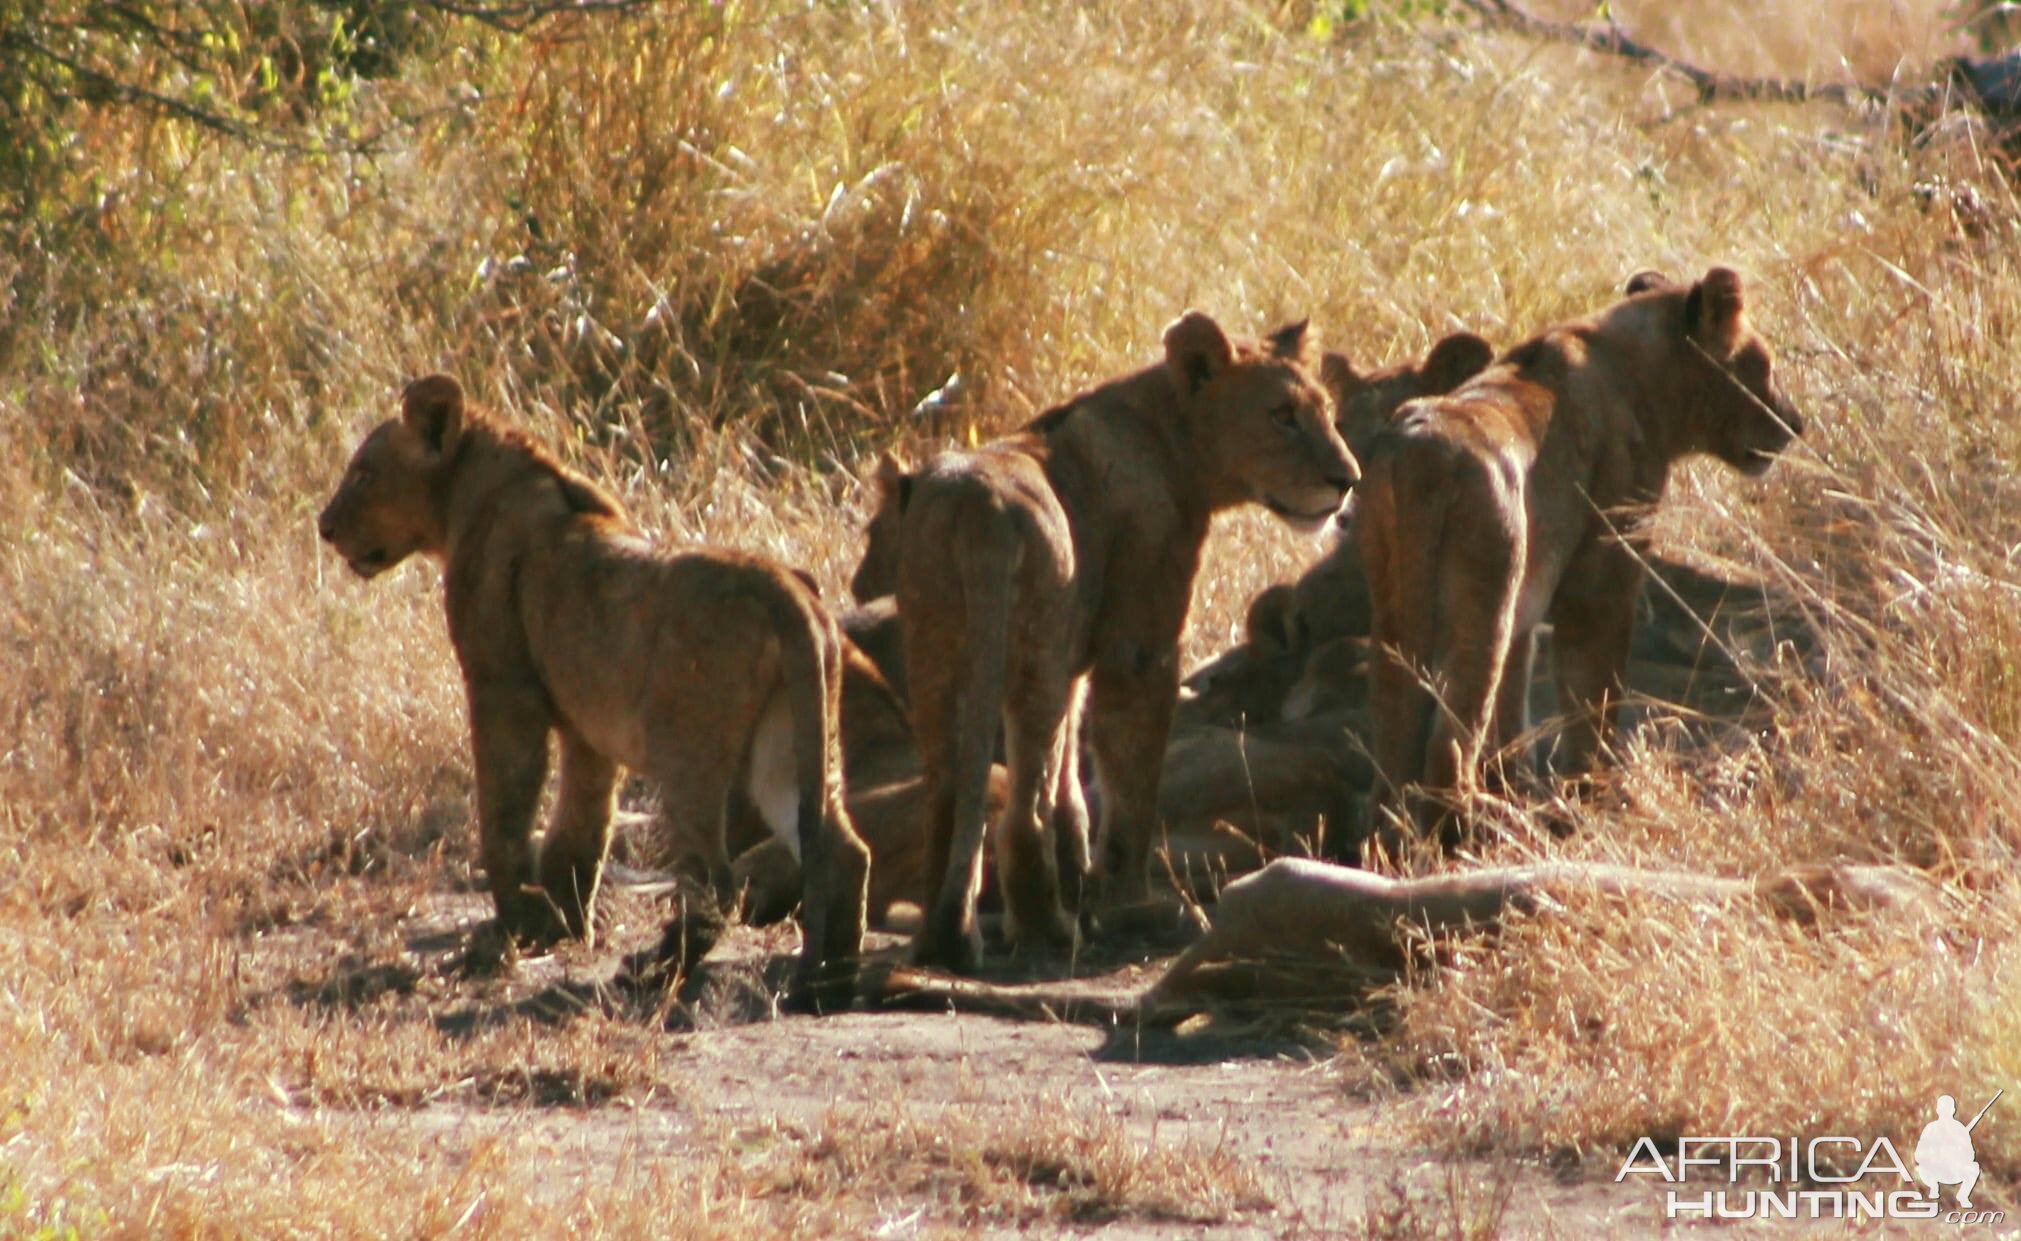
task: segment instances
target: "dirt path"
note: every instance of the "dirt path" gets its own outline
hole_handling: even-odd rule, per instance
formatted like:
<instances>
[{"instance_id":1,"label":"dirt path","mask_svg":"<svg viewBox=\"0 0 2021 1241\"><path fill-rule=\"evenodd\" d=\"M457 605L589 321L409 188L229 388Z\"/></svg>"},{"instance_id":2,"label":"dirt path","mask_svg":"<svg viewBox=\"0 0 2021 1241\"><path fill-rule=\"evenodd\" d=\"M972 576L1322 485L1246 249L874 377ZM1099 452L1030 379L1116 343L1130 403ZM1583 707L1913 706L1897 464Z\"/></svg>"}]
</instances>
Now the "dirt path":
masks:
<instances>
[{"instance_id":1,"label":"dirt path","mask_svg":"<svg viewBox=\"0 0 2021 1241\"><path fill-rule=\"evenodd\" d=\"M1568 1183L1537 1164L1443 1160L1392 1118L1403 1104L1353 1096L1318 1041L1125 1030L942 1013L855 1013L819 1019L773 1014L764 974L782 972L782 932L737 929L716 949L702 997L690 1010L628 1013L597 983L618 953L517 962L496 979L461 985L431 1001L429 1019L451 1040L515 1014L567 1024L571 1007L667 1026L660 1067L648 1088L602 1092L575 1078L532 1085L507 1104L474 1102L467 1096L356 1117L356 1124L407 1129L452 1160L472 1158L499 1140L531 1145L560 1199L623 1163L780 1202L782 1232L841 1231L896 1237L961 1232L1144 1237L1623 1235L1659 1226L1652 1197L1592 1172ZM460 930L477 921L479 903L461 896L432 901L404 926L411 961L424 973L449 969ZM1157 959L1106 963L1069 985L1092 993L1126 994L1157 972Z\"/></svg>"}]
</instances>

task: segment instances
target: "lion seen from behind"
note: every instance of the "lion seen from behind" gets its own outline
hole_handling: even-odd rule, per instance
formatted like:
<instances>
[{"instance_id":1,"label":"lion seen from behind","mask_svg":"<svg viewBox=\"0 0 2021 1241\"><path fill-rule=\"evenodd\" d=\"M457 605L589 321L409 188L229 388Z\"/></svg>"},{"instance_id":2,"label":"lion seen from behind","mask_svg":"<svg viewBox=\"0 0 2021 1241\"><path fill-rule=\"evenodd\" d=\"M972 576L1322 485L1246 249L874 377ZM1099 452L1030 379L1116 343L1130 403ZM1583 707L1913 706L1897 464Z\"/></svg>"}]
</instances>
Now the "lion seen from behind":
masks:
<instances>
[{"instance_id":1,"label":"lion seen from behind","mask_svg":"<svg viewBox=\"0 0 2021 1241\"><path fill-rule=\"evenodd\" d=\"M1231 339L1207 314L1190 312L1165 330L1163 361L1085 392L1003 439L973 451L944 453L909 473L895 463L880 472L881 503L854 587L861 598L889 585L899 603L914 724L927 776L928 874L938 877L913 954L919 962L966 971L979 957L974 901L980 880L990 762L1001 724L1009 775L1010 800L996 832L996 872L1011 938L1022 947L1065 948L1075 941L1079 879L1088 866L1087 813L1080 788L1077 720L1084 691L1103 810L1098 857L1105 901L1141 897L1178 680L1177 651L1203 541L1214 513L1239 503L1257 502L1294 524L1316 529L1338 508L1359 472L1334 426L1304 323L1283 328L1261 341Z\"/></svg>"},{"instance_id":2,"label":"lion seen from behind","mask_svg":"<svg viewBox=\"0 0 2021 1241\"><path fill-rule=\"evenodd\" d=\"M1450 839L1459 822L1455 810L1478 783L1483 758L1525 733L1534 630L1548 620L1554 627L1554 674L1567 724L1559 742L1562 767L1578 774L1596 763L1620 699L1644 562L1639 518L1662 496L1672 465L1689 454L1709 453L1751 476L1761 474L1805 426L1772 377L1772 350L1747 320L1741 277L1717 266L1689 287L1643 272L1630 280L1626 299L1592 318L1553 328L1516 347L1451 394L1407 403L1367 444L1367 477L1350 515L1370 588L1375 657L1371 693L1381 800L1388 805L1413 786L1405 817Z\"/></svg>"}]
</instances>

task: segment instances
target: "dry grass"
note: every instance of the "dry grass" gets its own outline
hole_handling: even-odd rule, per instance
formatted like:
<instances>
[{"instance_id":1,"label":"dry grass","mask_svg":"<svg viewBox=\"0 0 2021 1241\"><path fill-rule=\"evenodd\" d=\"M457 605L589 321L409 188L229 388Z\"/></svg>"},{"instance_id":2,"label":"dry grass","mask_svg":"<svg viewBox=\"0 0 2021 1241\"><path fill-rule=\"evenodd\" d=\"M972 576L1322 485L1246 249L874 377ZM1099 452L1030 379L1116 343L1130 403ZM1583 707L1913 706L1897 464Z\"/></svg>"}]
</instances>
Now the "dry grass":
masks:
<instances>
[{"instance_id":1,"label":"dry grass","mask_svg":"<svg viewBox=\"0 0 2021 1241\"><path fill-rule=\"evenodd\" d=\"M830 1111L811 1127L790 1126L744 1136L747 1142L767 1147L784 1138L784 1147L765 1150L754 1179L763 1187L756 1194L826 1201L860 1195L874 1202L901 1202L964 1226L989 1223L1025 1227L1045 1221L1090 1225L1130 1218L1169 1224L1212 1224L1271 1205L1254 1170L1226 1151L1190 1143L1143 1146L1128 1137L1111 1117L1075 1111L1054 1100L1037 1106L1018 1126L1006 1129L1000 1119L953 1106L921 1114L858 1109Z\"/></svg>"},{"instance_id":2,"label":"dry grass","mask_svg":"<svg viewBox=\"0 0 2021 1241\"><path fill-rule=\"evenodd\" d=\"M1073 1112L1008 1145L941 1115L883 1128L839 1114L749 1161L721 1134L692 1138L673 1161L614 1149L591 1182L554 1186L531 1174L572 1138L501 1121L442 1138L399 1119L431 1099L510 1117L555 1098L639 1103L678 1080L657 1031L594 1013L559 1030L525 1017L454 1037L394 1001L297 1002L289 987L400 960L400 925L425 898L470 882L468 769L458 688L428 567L362 589L315 546L309 521L358 428L384 415L401 377L440 366L610 483L661 533L768 549L838 589L856 552L854 470L886 443L985 434L1154 351L1157 327L1191 304L1251 328L1305 313L1359 360L1390 359L1463 325L1500 342L1605 301L1635 268L1739 265L1814 430L1765 483L1689 467L1662 521L1665 547L1772 576L1813 608L1830 640L1818 667L1767 669L1784 709L1752 745L1684 756L1643 741L1581 835L1532 850L1748 874L1787 859L1900 860L1930 869L1957 904L1940 936L1680 920L1657 909L1594 909L1517 928L1402 992L1396 1030L1350 1055L1422 1084L1394 1106L1465 1150L1613 1152L1639 1132L1905 1132L1940 1089L1971 1098L2021 1077L2021 909L2008 885L2021 815L2020 494L2021 287L2013 194L1968 135L1911 145L1886 116L1760 104L1697 108L1670 82L1577 52L1384 18L1313 37L1308 6L1255 10L1202 1L1089 9L937 0L909 6L670 5L643 18L557 22L520 41L457 27L439 55L359 92L361 121L418 105L438 110L379 158L259 152L112 112L85 125L83 170L51 192L78 210L0 257L0 1113L0 1230L132 1235L790 1231L876 1222L864 1200L931 1203L940 1222L1220 1217L1253 1201L1254 1183L1197 1151L1176 1164ZM1841 4L1650 28L1671 46L1740 70L1881 75L1950 50L1933 5ZM1189 655L1223 646L1254 591L1312 554L1259 516L1220 525L1197 592ZM1978 1140L1999 1181L2021 1172L2021 1125L1995 1109ZM1991 219L1929 203L1916 184L1972 186ZM967 399L924 420L912 406L957 372ZM453 1005L461 984L418 976L418 1004Z\"/></svg>"},{"instance_id":3,"label":"dry grass","mask_svg":"<svg viewBox=\"0 0 2021 1241\"><path fill-rule=\"evenodd\" d=\"M1506 1168L1501 1175L1485 1174L1477 1169L1448 1164L1417 1169L1416 1175L1396 1174L1388 1178L1366 1207L1352 1234L1373 1241L1484 1241L1506 1235L1512 1192Z\"/></svg>"}]
</instances>

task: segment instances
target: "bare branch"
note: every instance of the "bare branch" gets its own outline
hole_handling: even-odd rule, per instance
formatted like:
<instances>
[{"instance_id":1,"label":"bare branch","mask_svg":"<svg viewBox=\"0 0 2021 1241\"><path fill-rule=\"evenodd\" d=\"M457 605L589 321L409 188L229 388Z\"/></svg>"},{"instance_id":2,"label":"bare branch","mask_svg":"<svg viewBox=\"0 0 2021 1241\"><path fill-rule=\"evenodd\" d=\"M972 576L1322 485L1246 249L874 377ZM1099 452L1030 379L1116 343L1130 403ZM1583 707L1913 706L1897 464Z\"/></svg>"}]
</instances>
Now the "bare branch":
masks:
<instances>
[{"instance_id":1,"label":"bare branch","mask_svg":"<svg viewBox=\"0 0 2021 1241\"><path fill-rule=\"evenodd\" d=\"M11 48L39 58L67 72L75 82L89 88L97 97L125 104L141 106L160 113L182 119L214 132L243 141L273 145L249 126L224 115L132 83L124 82L68 56L18 29L0 33L0 49ZM43 85L60 97L87 102L87 96L58 89L55 83L41 79Z\"/></svg>"},{"instance_id":2,"label":"bare branch","mask_svg":"<svg viewBox=\"0 0 2021 1241\"><path fill-rule=\"evenodd\" d=\"M1614 22L1598 25L1550 21L1535 17L1508 0L1461 0L1462 4L1490 24L1532 37L1574 44L1657 67L1684 79L1697 89L1701 100L1738 99L1796 102L1827 100L1844 104L1885 103L1890 96L1861 85L1842 83L1815 84L1795 79L1738 76L1712 72L1635 39Z\"/></svg>"},{"instance_id":3,"label":"bare branch","mask_svg":"<svg viewBox=\"0 0 2021 1241\"><path fill-rule=\"evenodd\" d=\"M150 7L121 0L98 0L75 15L54 15L17 22L0 21L0 59L9 60L53 100L87 106L109 104L143 109L260 148L306 154L371 154L392 130L411 127L460 106L454 104L396 118L375 132L331 145L286 139L271 127L126 78L118 69L93 64L95 40L133 35L194 73L203 70L199 57L207 46L204 33L161 20ZM546 19L576 14L619 14L645 11L661 0L523 0L517 3L482 3L471 0L410 0L411 8L447 17L478 21L511 34L522 34Z\"/></svg>"}]
</instances>

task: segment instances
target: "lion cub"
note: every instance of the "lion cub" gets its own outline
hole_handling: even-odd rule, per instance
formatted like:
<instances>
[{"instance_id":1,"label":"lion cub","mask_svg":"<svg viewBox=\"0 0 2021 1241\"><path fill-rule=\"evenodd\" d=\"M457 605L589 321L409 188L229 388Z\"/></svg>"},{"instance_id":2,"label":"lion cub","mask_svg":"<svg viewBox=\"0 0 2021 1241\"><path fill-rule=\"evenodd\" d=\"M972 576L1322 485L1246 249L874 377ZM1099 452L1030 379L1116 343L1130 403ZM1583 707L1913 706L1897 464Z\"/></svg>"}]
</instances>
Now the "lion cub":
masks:
<instances>
[{"instance_id":1,"label":"lion cub","mask_svg":"<svg viewBox=\"0 0 2021 1241\"><path fill-rule=\"evenodd\" d=\"M614 499L552 458L522 433L467 407L457 381L437 374L408 385L400 414L365 437L319 520L319 531L360 577L371 579L418 551L443 561L448 628L466 683L475 760L481 858L504 930L535 941L593 934L593 904L607 847L619 764L637 769L660 783L668 822L700 856L719 900L730 896L723 813L733 786L742 783L770 826L802 859L805 935L795 997L821 1006L847 1005L864 928L868 855L841 805L837 723L843 652L837 629L814 590L791 571L755 556L718 549L662 553L639 537ZM550 737L558 738L561 772L553 819L536 859L530 833L547 773ZM686 938L670 927L669 949Z\"/></svg>"},{"instance_id":2,"label":"lion cub","mask_svg":"<svg viewBox=\"0 0 2021 1241\"><path fill-rule=\"evenodd\" d=\"M881 504L854 588L860 596L893 587L903 625L913 718L927 774L928 873L938 880L913 952L917 961L965 971L979 958L975 905L982 864L989 768L1002 723L1011 797L996 835L997 878L1014 941L1056 948L1074 943L1078 881L1087 865L1087 814L1079 784L1076 716L1084 684L1091 683L1091 737L1102 795L1101 869L1112 896L1140 896L1156 820L1159 780L1178 684L1177 648L1211 515L1237 503L1258 502L1293 524L1316 529L1336 511L1360 473L1334 425L1304 323L1287 326L1262 341L1233 340L1206 314L1190 312L1164 331L1165 360L1090 390L980 451L942 453L911 474L889 460L880 469Z\"/></svg>"},{"instance_id":3,"label":"lion cub","mask_svg":"<svg viewBox=\"0 0 2021 1241\"><path fill-rule=\"evenodd\" d=\"M1554 667L1561 708L1570 716L1561 745L1565 768L1585 772L1597 759L1620 697L1643 568L1639 518L1662 496L1672 464L1693 452L1715 455L1749 476L1760 475L1805 426L1771 377L1772 350L1748 323L1741 277L1719 266L1690 287L1644 272L1630 280L1627 298L1597 317L1550 329L1513 350L1449 395L1408 403L1369 443L1353 521L1370 588L1374 640L1394 657L1377 659L1371 697L1385 800L1415 784L1428 796L1413 799L1412 818L1451 834L1453 808L1477 783L1484 748L1496 750L1525 732L1533 630L1547 620L1555 626Z\"/></svg>"}]
</instances>

